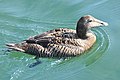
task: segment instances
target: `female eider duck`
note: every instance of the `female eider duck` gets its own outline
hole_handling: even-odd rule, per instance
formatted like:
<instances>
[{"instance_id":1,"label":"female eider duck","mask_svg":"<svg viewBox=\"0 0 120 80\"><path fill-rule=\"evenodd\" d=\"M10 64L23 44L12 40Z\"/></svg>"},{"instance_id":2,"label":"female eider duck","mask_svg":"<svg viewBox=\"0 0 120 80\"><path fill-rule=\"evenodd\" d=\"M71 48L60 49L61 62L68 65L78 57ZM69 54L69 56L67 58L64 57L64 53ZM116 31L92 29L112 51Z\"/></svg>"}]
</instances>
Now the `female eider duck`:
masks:
<instances>
[{"instance_id":1,"label":"female eider duck","mask_svg":"<svg viewBox=\"0 0 120 80\"><path fill-rule=\"evenodd\" d=\"M8 48L10 48L10 49L26 53L31 55L35 55L37 59L38 58L41 57L60 58L73 57L79 55L83 53L87 50L92 47L96 40L96 36L95 35L90 29L91 28L99 26L105 26L109 25L105 22L99 20L95 18L90 15L86 15L86 16L81 17L77 23L77 25L76 30L74 30L66 28L60 28L52 30L45 32L42 34L35 36L31 37L28 39L23 41L23 42L16 44L7 44Z\"/></svg>"}]
</instances>

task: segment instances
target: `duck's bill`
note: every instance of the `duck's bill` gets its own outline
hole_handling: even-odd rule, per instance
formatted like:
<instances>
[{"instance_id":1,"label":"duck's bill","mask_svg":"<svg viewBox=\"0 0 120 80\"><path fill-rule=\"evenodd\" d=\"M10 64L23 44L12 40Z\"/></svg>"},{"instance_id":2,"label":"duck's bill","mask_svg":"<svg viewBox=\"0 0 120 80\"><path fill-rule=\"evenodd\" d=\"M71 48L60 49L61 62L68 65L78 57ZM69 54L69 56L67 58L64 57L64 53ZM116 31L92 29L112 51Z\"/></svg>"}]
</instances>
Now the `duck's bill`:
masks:
<instances>
[{"instance_id":1,"label":"duck's bill","mask_svg":"<svg viewBox=\"0 0 120 80\"><path fill-rule=\"evenodd\" d=\"M97 27L100 26L98 27L104 26L108 26L108 23L97 19L95 18L93 19L95 20L88 25L91 25L91 27Z\"/></svg>"},{"instance_id":2,"label":"duck's bill","mask_svg":"<svg viewBox=\"0 0 120 80\"><path fill-rule=\"evenodd\" d=\"M98 22L99 25L97 26L108 26L108 23L97 19L95 19L96 25Z\"/></svg>"}]
</instances>

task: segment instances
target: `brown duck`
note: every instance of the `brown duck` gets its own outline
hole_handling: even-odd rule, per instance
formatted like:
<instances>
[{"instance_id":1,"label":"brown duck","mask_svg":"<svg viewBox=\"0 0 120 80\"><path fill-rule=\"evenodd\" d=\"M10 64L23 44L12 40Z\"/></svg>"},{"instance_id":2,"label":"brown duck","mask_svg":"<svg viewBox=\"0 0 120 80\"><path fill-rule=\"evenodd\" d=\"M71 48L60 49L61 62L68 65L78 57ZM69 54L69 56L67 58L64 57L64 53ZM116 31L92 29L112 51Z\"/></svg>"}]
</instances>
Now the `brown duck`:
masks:
<instances>
[{"instance_id":1,"label":"brown duck","mask_svg":"<svg viewBox=\"0 0 120 80\"><path fill-rule=\"evenodd\" d=\"M76 30L74 30L66 28L60 28L52 30L45 32L42 34L35 36L31 37L28 39L23 41L23 42L15 44L6 44L10 49L26 53L31 55L35 55L37 57L35 58L44 57L49 57L60 58L73 57L79 55L83 53L87 50L90 49L95 42L96 40L96 38L95 34L89 29L91 28L99 26L105 26L109 25L105 22L99 20L95 18L90 15L86 15L86 16L81 17L77 23Z\"/></svg>"}]
</instances>

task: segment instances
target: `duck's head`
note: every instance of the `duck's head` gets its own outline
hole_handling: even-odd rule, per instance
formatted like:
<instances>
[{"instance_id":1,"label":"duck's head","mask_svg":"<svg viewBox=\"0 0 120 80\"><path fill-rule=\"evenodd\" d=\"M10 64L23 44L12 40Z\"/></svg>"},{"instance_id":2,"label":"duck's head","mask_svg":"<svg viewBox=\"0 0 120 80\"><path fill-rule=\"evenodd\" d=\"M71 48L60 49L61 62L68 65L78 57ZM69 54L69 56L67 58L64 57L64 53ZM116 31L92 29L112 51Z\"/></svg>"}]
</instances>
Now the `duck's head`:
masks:
<instances>
[{"instance_id":1,"label":"duck's head","mask_svg":"<svg viewBox=\"0 0 120 80\"><path fill-rule=\"evenodd\" d=\"M77 23L77 27L76 30L79 38L86 39L87 38L86 33L90 28L101 26L108 26L108 23L102 21L97 19L90 15L86 15L86 16L81 17Z\"/></svg>"},{"instance_id":2,"label":"duck's head","mask_svg":"<svg viewBox=\"0 0 120 80\"><path fill-rule=\"evenodd\" d=\"M86 15L86 16L81 17L78 22L78 24L84 25L84 27L90 28L100 26L108 26L108 23L102 21L97 19L90 15Z\"/></svg>"}]
</instances>

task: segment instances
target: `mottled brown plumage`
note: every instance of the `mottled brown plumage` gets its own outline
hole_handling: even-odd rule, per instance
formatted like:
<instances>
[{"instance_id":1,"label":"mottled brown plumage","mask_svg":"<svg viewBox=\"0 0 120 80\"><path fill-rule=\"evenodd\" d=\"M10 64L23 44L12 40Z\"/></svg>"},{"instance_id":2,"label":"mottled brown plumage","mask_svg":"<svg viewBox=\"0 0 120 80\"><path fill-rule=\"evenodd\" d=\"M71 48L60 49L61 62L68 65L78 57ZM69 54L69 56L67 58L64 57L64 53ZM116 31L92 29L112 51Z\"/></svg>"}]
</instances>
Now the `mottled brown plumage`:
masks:
<instances>
[{"instance_id":1,"label":"mottled brown plumage","mask_svg":"<svg viewBox=\"0 0 120 80\"><path fill-rule=\"evenodd\" d=\"M83 53L87 50L92 47L92 46L95 42L96 41L96 37L94 33L91 30L90 32L90 28L98 26L107 26L108 24L102 21L98 20L93 17L89 15L88 15L81 17L77 23L77 25L76 30L74 30L66 28L60 28L52 30L45 32L42 34L35 36L31 37L28 39L20 43L16 44L7 44L7 45L9 48L14 50L23 52L28 54L35 55L37 58L42 57L59 57L57 58L66 57L71 57L79 55Z\"/></svg>"}]
</instances>

